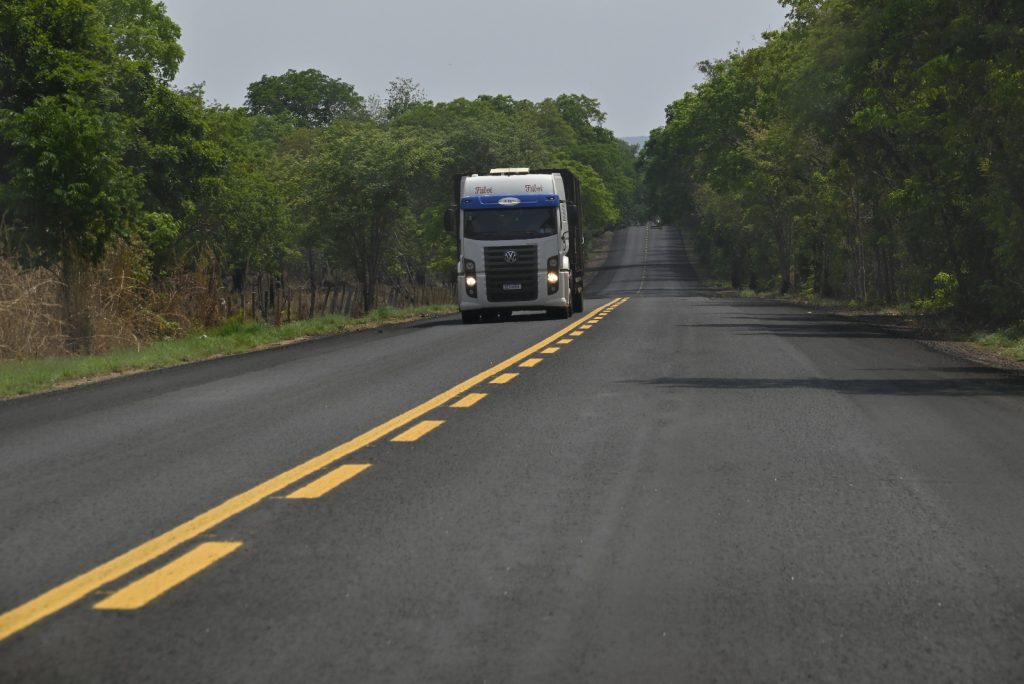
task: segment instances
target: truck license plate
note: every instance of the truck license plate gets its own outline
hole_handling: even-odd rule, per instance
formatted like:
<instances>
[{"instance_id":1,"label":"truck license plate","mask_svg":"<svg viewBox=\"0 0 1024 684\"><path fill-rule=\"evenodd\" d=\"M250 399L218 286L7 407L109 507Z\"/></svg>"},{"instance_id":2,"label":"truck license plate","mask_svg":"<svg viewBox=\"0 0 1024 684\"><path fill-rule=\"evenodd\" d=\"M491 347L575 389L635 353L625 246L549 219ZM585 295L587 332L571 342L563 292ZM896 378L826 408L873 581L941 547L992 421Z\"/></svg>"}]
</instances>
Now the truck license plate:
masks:
<instances>
[{"instance_id":1,"label":"truck license plate","mask_svg":"<svg viewBox=\"0 0 1024 684\"><path fill-rule=\"evenodd\" d=\"M503 285L503 290L522 290L522 284L518 283L507 283Z\"/></svg>"}]
</instances>

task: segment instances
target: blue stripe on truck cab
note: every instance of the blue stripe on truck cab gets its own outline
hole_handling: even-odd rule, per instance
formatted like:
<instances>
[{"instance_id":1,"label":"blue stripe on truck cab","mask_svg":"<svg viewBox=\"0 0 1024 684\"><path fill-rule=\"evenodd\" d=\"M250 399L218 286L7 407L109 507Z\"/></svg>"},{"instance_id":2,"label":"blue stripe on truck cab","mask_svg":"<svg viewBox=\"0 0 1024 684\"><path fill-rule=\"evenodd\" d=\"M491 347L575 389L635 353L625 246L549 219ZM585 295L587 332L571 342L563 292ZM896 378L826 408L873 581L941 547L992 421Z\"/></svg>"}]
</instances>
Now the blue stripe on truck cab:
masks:
<instances>
[{"instance_id":1,"label":"blue stripe on truck cab","mask_svg":"<svg viewBox=\"0 0 1024 684\"><path fill-rule=\"evenodd\" d=\"M480 209L506 209L518 207L522 208L537 207L558 207L561 199L556 195L526 194L524 195L479 195L461 198L460 208L467 210Z\"/></svg>"}]
</instances>

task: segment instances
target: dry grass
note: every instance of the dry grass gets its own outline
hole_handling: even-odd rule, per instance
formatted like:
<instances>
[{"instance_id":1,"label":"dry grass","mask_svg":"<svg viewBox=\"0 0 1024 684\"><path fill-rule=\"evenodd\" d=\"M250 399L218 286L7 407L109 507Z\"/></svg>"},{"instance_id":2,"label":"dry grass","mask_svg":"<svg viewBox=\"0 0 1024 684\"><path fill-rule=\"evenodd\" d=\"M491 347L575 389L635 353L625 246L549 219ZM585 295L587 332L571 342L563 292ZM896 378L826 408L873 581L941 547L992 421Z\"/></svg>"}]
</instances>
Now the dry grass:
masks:
<instances>
[{"instance_id":1,"label":"dry grass","mask_svg":"<svg viewBox=\"0 0 1024 684\"><path fill-rule=\"evenodd\" d=\"M215 300L215 294L199 274L185 274L171 277L157 284L150 282L144 254L136 247L126 243L111 250L102 263L81 273L74 284L91 332L90 353L103 353L126 348L138 349L153 340L184 335L204 325L214 325L223 319L210 300ZM61 285L57 272L43 268L24 268L12 259L0 259L0 359L19 359L57 356L66 353L67 341L61 322Z\"/></svg>"},{"instance_id":2,"label":"dry grass","mask_svg":"<svg viewBox=\"0 0 1024 684\"><path fill-rule=\"evenodd\" d=\"M0 358L24 358L60 354L65 349L65 342L60 323L59 282L53 273L45 269L22 269L12 260L0 259Z\"/></svg>"},{"instance_id":3,"label":"dry grass","mask_svg":"<svg viewBox=\"0 0 1024 684\"><path fill-rule=\"evenodd\" d=\"M155 342L185 337L239 317L280 324L308 319L311 308L315 317L338 315L356 317L364 315L361 289L343 283L319 290L313 307L305 283L281 283L254 273L242 292L227 292L211 264L201 259L189 269L152 279L145 246L125 242L114 246L100 264L86 269L75 278L75 299L81 303L89 334L88 354L102 354L126 350L138 350ZM68 341L61 320L61 284L56 271L40 268L25 268L12 259L0 259L0 360L66 356ZM379 286L377 306L400 308L453 304L456 300L452 286ZM256 283L270 283L273 291L257 290ZM254 301L270 301L270 306L253 306Z\"/></svg>"}]
</instances>

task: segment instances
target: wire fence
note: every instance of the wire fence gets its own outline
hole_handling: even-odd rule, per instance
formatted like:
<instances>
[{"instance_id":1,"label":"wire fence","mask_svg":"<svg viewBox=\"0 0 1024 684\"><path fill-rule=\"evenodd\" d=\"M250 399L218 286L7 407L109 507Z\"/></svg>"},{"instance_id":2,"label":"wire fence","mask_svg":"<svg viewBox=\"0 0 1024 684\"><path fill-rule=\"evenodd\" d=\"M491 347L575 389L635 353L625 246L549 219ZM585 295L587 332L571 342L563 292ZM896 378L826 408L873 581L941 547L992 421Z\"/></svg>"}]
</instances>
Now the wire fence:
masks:
<instances>
[{"instance_id":1,"label":"wire fence","mask_svg":"<svg viewBox=\"0 0 1024 684\"><path fill-rule=\"evenodd\" d=\"M277 324L327 315L344 315L356 317L367 313L363 286L346 282L323 282L312 288L306 283L297 284L279 280L263 274L254 274L249 277L246 287L229 293L224 302L224 315L230 317L242 312L242 318ZM372 308L384 306L398 308L456 304L455 284L442 285L376 285Z\"/></svg>"},{"instance_id":2,"label":"wire fence","mask_svg":"<svg viewBox=\"0 0 1024 684\"><path fill-rule=\"evenodd\" d=\"M210 275L212 268L167 275L157 281L136 277L130 253L113 252L103 263L79 277L77 298L89 331L88 350L95 353L140 346L153 340L184 335L201 328L213 326L231 317L276 324L335 314L357 317L368 313L362 287L348 282L322 282L312 289L307 282L284 280L261 273L250 274L237 289ZM0 359L58 356L67 353L68 341L62 320L62 283L54 270L22 267L12 259L0 259ZM372 308L384 306L398 308L455 304L455 285L382 284L376 287Z\"/></svg>"}]
</instances>

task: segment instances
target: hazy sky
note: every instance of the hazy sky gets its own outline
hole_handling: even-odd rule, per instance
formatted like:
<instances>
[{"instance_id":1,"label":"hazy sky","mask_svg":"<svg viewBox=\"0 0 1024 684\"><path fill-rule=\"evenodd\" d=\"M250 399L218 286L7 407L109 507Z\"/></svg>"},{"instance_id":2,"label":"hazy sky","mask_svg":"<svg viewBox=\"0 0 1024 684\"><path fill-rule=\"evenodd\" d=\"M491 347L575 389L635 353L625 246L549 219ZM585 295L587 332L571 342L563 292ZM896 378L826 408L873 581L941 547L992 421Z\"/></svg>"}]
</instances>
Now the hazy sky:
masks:
<instances>
[{"instance_id":1,"label":"hazy sky","mask_svg":"<svg viewBox=\"0 0 1024 684\"><path fill-rule=\"evenodd\" d=\"M763 31L782 27L786 11L773 0L554 0L550 2L421 0L164 0L169 15L180 25L186 57L175 82L180 86L205 81L207 97L224 104L242 105L247 85L264 75L313 68L354 85L361 95L383 94L390 80L402 75L420 83L430 100L444 101L483 94L504 94L537 101L564 93L580 93L598 99L608 116L606 125L620 136L642 135L664 123L664 108L701 79L694 65L701 59L723 57L733 48L757 46Z\"/></svg>"}]
</instances>

